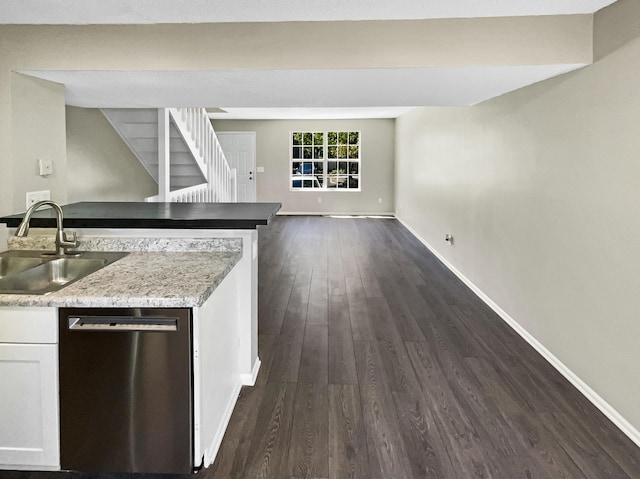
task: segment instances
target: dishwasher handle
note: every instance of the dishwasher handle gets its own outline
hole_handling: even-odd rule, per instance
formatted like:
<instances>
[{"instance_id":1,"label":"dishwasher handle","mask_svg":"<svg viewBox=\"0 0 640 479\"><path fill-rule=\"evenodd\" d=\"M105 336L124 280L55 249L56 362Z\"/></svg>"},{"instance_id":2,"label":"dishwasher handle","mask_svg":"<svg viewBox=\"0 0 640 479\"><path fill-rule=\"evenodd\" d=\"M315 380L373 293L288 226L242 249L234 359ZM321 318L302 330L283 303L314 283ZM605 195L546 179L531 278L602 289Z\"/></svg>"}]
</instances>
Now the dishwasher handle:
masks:
<instances>
[{"instance_id":1,"label":"dishwasher handle","mask_svg":"<svg viewBox=\"0 0 640 479\"><path fill-rule=\"evenodd\" d=\"M117 332L130 332L134 331L153 332L169 332L178 330L178 318L174 317L146 317L124 316L68 316L68 330L73 331Z\"/></svg>"}]
</instances>

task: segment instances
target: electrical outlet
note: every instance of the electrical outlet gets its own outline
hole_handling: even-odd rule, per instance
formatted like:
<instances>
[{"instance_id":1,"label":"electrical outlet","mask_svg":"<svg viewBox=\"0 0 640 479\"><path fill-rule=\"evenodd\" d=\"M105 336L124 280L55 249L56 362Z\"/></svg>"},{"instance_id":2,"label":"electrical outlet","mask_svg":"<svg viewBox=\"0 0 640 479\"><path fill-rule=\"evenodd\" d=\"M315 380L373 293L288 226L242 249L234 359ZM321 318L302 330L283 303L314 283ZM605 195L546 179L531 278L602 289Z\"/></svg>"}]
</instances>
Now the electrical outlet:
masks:
<instances>
[{"instance_id":1,"label":"electrical outlet","mask_svg":"<svg viewBox=\"0 0 640 479\"><path fill-rule=\"evenodd\" d=\"M320 197L318 197L317 200L318 203L322 203L322 198Z\"/></svg>"},{"instance_id":2,"label":"electrical outlet","mask_svg":"<svg viewBox=\"0 0 640 479\"><path fill-rule=\"evenodd\" d=\"M27 209L34 204L40 201L50 200L50 190L41 190L43 191L26 192L26 207Z\"/></svg>"},{"instance_id":3,"label":"electrical outlet","mask_svg":"<svg viewBox=\"0 0 640 479\"><path fill-rule=\"evenodd\" d=\"M378 203L381 204L382 204L382 199L380 196L378 199Z\"/></svg>"}]
</instances>

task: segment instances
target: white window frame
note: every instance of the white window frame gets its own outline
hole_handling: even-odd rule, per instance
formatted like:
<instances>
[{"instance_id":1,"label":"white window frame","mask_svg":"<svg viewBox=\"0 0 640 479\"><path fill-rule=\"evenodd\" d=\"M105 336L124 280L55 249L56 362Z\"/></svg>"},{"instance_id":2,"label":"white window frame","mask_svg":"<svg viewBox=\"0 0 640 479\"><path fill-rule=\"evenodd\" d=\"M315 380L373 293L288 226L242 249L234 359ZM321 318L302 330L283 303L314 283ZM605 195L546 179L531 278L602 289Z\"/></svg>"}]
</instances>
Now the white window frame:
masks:
<instances>
[{"instance_id":1,"label":"white window frame","mask_svg":"<svg viewBox=\"0 0 640 479\"><path fill-rule=\"evenodd\" d=\"M362 191L362 134L360 130L334 130L318 131L296 130L289 132L289 174L288 179L290 191L309 192L358 192ZM344 148L345 158L328 158L330 148ZM294 136L297 132L303 136L302 143L294 143ZM329 164L336 162L335 174L331 174L329 170ZM329 133L335 134L335 144L333 140L329 145ZM307 134L311 134L310 142L305 144L305 139ZM346 143L340 143L341 136L346 134ZM322 144L317 141L317 134L322 134ZM317 163L322 163L320 173L317 172ZM310 157L304 158L305 149ZM357 157L348 158L357 152ZM294 186L295 182L300 182L300 186ZM335 184L335 187L328 187L329 184ZM307 164L311 171L307 173ZM336 151L335 156L339 155L340 151ZM357 181L357 187L352 185ZM342 183L345 187L339 187Z\"/></svg>"}]
</instances>

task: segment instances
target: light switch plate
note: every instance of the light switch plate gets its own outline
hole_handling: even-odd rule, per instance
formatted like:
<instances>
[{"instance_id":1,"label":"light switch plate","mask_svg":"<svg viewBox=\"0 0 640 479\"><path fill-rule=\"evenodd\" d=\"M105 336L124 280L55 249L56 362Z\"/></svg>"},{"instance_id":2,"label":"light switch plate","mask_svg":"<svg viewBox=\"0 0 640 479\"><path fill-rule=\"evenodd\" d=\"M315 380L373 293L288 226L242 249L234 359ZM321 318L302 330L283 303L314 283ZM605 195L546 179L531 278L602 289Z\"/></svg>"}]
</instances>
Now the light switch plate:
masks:
<instances>
[{"instance_id":1,"label":"light switch plate","mask_svg":"<svg viewBox=\"0 0 640 479\"><path fill-rule=\"evenodd\" d=\"M47 176L52 174L53 172L53 161L50 159L40 159L38 160L39 164L39 174L42 176Z\"/></svg>"},{"instance_id":2,"label":"light switch plate","mask_svg":"<svg viewBox=\"0 0 640 479\"><path fill-rule=\"evenodd\" d=\"M51 199L50 194L50 190L41 190L43 191L26 192L26 207L27 209L34 204L40 201L49 200Z\"/></svg>"},{"instance_id":3,"label":"light switch plate","mask_svg":"<svg viewBox=\"0 0 640 479\"><path fill-rule=\"evenodd\" d=\"M261 173L265 171L264 167L262 166L258 166L257 168L257 172Z\"/></svg>"}]
</instances>

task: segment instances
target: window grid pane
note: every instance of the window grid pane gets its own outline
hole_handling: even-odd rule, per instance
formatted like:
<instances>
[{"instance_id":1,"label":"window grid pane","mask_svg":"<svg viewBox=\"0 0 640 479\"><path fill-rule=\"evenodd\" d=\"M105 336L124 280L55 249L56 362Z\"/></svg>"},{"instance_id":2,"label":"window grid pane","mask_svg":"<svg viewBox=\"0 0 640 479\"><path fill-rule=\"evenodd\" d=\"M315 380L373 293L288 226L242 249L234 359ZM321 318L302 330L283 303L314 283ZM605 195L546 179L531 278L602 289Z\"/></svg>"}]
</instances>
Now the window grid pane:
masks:
<instances>
[{"instance_id":1,"label":"window grid pane","mask_svg":"<svg viewBox=\"0 0 640 479\"><path fill-rule=\"evenodd\" d=\"M291 173L290 188L294 190L311 190L315 189L334 190L360 190L360 131L340 131L318 132L300 131L291 133Z\"/></svg>"}]
</instances>

